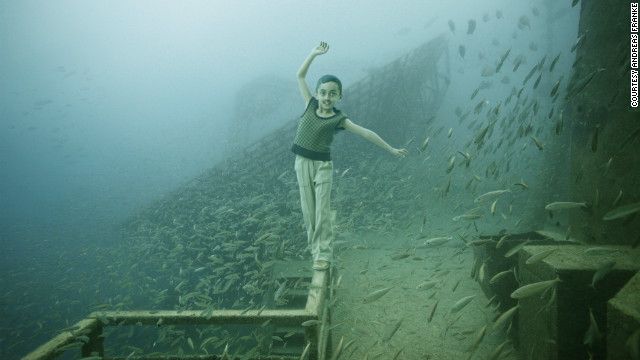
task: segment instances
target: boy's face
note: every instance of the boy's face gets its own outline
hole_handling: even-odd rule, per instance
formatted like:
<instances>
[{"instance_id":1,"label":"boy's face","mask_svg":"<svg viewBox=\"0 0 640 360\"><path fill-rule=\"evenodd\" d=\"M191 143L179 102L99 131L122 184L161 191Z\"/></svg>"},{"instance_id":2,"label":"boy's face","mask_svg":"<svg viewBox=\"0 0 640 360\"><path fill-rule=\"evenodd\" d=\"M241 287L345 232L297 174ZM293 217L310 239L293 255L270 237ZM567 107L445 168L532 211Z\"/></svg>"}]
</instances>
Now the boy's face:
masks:
<instances>
[{"instance_id":1,"label":"boy's face","mask_svg":"<svg viewBox=\"0 0 640 360\"><path fill-rule=\"evenodd\" d=\"M338 100L342 99L342 94L340 94L339 87L336 82L331 81L331 82L322 83L316 90L316 97L318 100L320 108L325 111L331 111Z\"/></svg>"}]
</instances>

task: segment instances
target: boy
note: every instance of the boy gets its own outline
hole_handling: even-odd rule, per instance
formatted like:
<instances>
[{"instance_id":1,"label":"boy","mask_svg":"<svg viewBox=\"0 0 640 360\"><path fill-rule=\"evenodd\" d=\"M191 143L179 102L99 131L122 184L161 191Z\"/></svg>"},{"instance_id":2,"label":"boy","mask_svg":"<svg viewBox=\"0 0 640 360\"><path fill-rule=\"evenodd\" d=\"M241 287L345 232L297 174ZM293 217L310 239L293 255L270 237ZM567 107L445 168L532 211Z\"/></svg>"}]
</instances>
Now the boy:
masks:
<instances>
[{"instance_id":1,"label":"boy","mask_svg":"<svg viewBox=\"0 0 640 360\"><path fill-rule=\"evenodd\" d=\"M300 190L303 218L307 230L308 242L314 261L313 270L327 270L332 259L332 249L333 229L330 216L330 198L333 170L330 154L330 146L337 131L346 129L365 138L395 155L403 157L408 154L407 150L394 148L389 145L373 131L354 124L344 113L333 106L342 98L342 85L339 79L332 75L326 75L320 78L317 84L315 98L311 93L305 79L309 67L314 58L327 52L329 48L328 43L323 42L313 49L297 72L299 86L306 108L302 116L292 148L292 151L296 154L295 169Z\"/></svg>"}]
</instances>

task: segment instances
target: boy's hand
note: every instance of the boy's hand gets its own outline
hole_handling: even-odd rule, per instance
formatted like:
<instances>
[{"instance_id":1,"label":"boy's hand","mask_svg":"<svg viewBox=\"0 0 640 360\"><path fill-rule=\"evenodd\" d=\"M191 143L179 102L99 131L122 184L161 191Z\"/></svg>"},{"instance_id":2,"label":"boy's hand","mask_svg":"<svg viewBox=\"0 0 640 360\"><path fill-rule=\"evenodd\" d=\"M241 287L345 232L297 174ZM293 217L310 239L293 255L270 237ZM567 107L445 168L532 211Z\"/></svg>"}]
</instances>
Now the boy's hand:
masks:
<instances>
[{"instance_id":1,"label":"boy's hand","mask_svg":"<svg viewBox=\"0 0 640 360\"><path fill-rule=\"evenodd\" d=\"M405 149L395 149L395 148L391 150L391 153L397 156L404 157L408 154L408 151Z\"/></svg>"},{"instance_id":2,"label":"boy's hand","mask_svg":"<svg viewBox=\"0 0 640 360\"><path fill-rule=\"evenodd\" d=\"M315 56L320 55L321 55L327 52L329 48L329 45L325 42L321 42L319 46L315 47L312 51L311 54Z\"/></svg>"}]
</instances>

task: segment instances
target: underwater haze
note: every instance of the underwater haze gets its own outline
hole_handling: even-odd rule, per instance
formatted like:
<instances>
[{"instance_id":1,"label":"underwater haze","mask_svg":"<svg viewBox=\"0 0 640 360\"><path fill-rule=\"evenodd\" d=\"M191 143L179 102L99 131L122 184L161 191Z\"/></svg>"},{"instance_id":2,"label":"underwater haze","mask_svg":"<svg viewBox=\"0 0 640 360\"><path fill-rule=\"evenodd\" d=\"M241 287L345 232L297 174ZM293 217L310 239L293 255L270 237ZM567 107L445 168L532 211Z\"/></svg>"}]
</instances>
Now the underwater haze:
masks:
<instances>
[{"instance_id":1,"label":"underwater haze","mask_svg":"<svg viewBox=\"0 0 640 360\"><path fill-rule=\"evenodd\" d=\"M0 224L2 228L53 226L64 232L99 227L104 230L145 204L210 167L224 156L233 119L235 96L239 89L256 78L267 75L292 81L290 92L264 90L272 102L279 103L298 96L295 75L302 57L322 39L331 45L331 56L318 62L313 72L330 71L339 74L347 84L361 78L367 69L384 64L442 30L443 19L456 14L459 10L437 16L440 10L425 2L407 1L390 7L387 2L364 1L319 3L290 1L217 1L172 1L5 1L0 4L0 42L3 50L0 56L0 167ZM22 243L5 234L2 245ZM423 25L435 16L437 22L426 30ZM296 109L281 120L288 120L300 110Z\"/></svg>"},{"instance_id":2,"label":"underwater haze","mask_svg":"<svg viewBox=\"0 0 640 360\"><path fill-rule=\"evenodd\" d=\"M575 56L569 49L577 37L579 6L571 8L571 1L455 1L449 2L406 0L393 1L234 1L230 0L166 1L0 1L0 248L0 329L0 355L4 360L21 357L105 303L127 303L119 308L151 308L143 303L130 301L136 292L142 299L148 293L139 293L136 263L124 255L144 253L140 248L130 252L122 244L121 224L232 155L299 116L305 108L294 76L307 54L323 40L331 46L327 54L315 60L306 78L312 88L319 76L330 72L341 78L348 98L350 85L433 38L444 35L448 38L450 77L437 121L448 129L462 123L460 108L472 110L481 99L484 111L497 105L546 54L546 68L558 53L555 75L570 72ZM492 69L509 48L510 55L504 66L509 77L483 73L488 62ZM460 145L478 133L465 125L457 128L453 138ZM437 139L428 144L434 159L445 160L444 144ZM514 169L533 172L529 163L514 161ZM546 76L539 86L549 89L558 77ZM91 286L106 278L111 285L96 290ZM167 298L160 295L154 306L166 308ZM109 247L119 251L115 257L97 250ZM416 145L424 140L420 133L409 150L416 154ZM539 105L547 111L553 107L549 98ZM231 216L224 208L214 214L221 218ZM178 290L180 282L157 286ZM442 193L445 181L440 176L436 190ZM213 193L229 184L211 184ZM356 137L352 134L341 134L345 143ZM149 273L166 269L154 263ZM262 174L252 174L252 180L260 184ZM483 90L478 97L471 95L476 88ZM294 139L282 138L287 148ZM352 114L355 123L367 122ZM183 264L174 264L183 276ZM340 168L343 178L350 169ZM472 30L468 19L476 19Z\"/></svg>"}]
</instances>

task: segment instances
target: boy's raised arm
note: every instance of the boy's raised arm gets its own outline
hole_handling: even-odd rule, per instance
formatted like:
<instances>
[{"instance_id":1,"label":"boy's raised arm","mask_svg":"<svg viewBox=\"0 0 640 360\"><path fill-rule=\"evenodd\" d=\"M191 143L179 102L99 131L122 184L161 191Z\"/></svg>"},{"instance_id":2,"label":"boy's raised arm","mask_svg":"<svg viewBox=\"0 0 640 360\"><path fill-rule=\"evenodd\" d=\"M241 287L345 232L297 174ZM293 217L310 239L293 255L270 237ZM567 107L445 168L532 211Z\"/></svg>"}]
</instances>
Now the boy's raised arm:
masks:
<instances>
[{"instance_id":1,"label":"boy's raised arm","mask_svg":"<svg viewBox=\"0 0 640 360\"><path fill-rule=\"evenodd\" d=\"M306 81L306 75L310 65L313 60L316 56L321 55L327 52L330 46L325 42L321 42L319 46L315 47L307 57L301 66L297 73L297 77L300 90L306 107L312 96Z\"/></svg>"}]
</instances>

